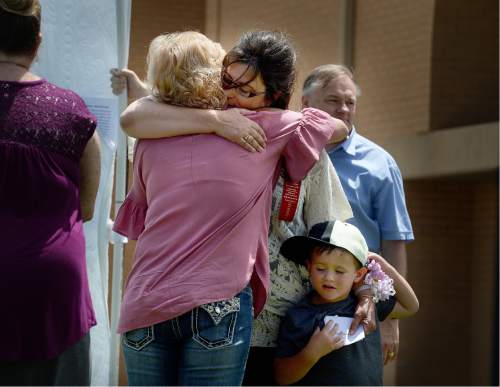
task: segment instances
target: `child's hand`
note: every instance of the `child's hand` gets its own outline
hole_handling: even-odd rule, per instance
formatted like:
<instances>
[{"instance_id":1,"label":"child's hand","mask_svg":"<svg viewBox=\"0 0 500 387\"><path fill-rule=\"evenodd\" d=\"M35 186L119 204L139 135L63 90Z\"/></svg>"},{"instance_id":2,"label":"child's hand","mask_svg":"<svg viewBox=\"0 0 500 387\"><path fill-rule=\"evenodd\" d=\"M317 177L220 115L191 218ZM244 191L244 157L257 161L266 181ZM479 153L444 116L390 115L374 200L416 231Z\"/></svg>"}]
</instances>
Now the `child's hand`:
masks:
<instances>
[{"instance_id":1,"label":"child's hand","mask_svg":"<svg viewBox=\"0 0 500 387\"><path fill-rule=\"evenodd\" d=\"M389 269L392 268L392 265L385 259L381 256L375 253L371 252L369 252L368 255L368 261L373 260L378 263L383 271L385 272Z\"/></svg>"},{"instance_id":2,"label":"child's hand","mask_svg":"<svg viewBox=\"0 0 500 387\"><path fill-rule=\"evenodd\" d=\"M317 360L322 357L329 353L342 347L344 344L345 332L338 332L338 325L333 323L332 321L328 321L328 322L321 331L318 326L315 331L311 337L305 349L309 354Z\"/></svg>"}]
</instances>

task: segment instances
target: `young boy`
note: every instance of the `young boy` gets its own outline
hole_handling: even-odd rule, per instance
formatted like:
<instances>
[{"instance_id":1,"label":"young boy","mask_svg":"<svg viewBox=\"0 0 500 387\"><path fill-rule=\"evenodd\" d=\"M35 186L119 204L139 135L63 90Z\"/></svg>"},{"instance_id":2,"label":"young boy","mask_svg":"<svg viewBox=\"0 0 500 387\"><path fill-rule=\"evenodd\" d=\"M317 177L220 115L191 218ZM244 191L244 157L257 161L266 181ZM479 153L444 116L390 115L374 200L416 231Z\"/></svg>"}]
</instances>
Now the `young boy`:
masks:
<instances>
[{"instance_id":1,"label":"young boy","mask_svg":"<svg viewBox=\"0 0 500 387\"><path fill-rule=\"evenodd\" d=\"M299 236L290 238L284 242L281 248L281 255L295 262L306 265L313 291L288 311L281 324L275 362L275 379L280 384L323 385L383 385L383 362L380 341L380 331L377 321L377 330L363 339L352 344L344 346L346 332L339 332L338 326L330 321L325 325L324 320L325 316L338 316L353 317L357 300L351 291L354 284L362 281L367 270L368 248L365 240L361 233L355 226L339 221L331 221L313 225L307 237ZM410 285L392 266L381 257L371 253L370 258L376 260L387 275L393 279L396 296L377 303L377 317L379 321L389 318L400 318L410 316L418 311L418 300Z\"/></svg>"}]
</instances>

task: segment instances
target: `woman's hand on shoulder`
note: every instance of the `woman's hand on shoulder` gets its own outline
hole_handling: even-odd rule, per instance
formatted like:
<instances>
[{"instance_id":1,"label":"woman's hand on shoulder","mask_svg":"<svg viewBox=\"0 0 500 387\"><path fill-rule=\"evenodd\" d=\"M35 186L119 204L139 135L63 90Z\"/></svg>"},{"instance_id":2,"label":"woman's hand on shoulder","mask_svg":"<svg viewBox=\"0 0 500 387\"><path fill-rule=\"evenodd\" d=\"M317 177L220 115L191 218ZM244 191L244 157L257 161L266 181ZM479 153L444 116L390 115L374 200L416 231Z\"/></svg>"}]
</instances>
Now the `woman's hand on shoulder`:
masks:
<instances>
[{"instance_id":1,"label":"woman's hand on shoulder","mask_svg":"<svg viewBox=\"0 0 500 387\"><path fill-rule=\"evenodd\" d=\"M215 114L218 124L215 130L215 134L239 145L250 152L261 152L265 149L267 139L264 131L258 124L244 116L244 112L249 112L249 110L232 108L233 109L215 111Z\"/></svg>"}]
</instances>

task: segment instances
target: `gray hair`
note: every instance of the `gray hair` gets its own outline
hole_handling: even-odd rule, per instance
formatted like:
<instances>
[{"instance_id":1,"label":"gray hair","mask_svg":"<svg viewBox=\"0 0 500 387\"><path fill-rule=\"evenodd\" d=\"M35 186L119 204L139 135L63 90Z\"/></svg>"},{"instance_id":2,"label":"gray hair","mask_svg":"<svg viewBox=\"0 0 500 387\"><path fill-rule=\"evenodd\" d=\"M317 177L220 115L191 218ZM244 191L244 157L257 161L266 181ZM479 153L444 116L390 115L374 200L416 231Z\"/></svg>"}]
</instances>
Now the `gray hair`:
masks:
<instances>
[{"instance_id":1,"label":"gray hair","mask_svg":"<svg viewBox=\"0 0 500 387\"><path fill-rule=\"evenodd\" d=\"M357 84L355 83L353 73L350 69L343 65L335 64L327 64L315 68L307 77L304 82L302 94L307 95L311 94L315 89L319 88L323 88L327 86L331 81L341 76L346 76L351 79L354 83L356 88L356 96L361 96L361 90Z\"/></svg>"}]
</instances>

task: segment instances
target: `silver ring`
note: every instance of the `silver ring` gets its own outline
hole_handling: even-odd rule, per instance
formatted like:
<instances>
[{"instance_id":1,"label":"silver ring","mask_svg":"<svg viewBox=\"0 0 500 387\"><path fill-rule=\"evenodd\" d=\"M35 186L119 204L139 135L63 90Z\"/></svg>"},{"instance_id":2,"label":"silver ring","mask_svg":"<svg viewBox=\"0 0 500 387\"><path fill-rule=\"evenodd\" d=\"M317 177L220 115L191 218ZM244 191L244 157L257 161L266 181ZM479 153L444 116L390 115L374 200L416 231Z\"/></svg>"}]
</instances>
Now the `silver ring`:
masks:
<instances>
[{"instance_id":1,"label":"silver ring","mask_svg":"<svg viewBox=\"0 0 500 387\"><path fill-rule=\"evenodd\" d=\"M251 139L252 141L252 136L248 135L245 135L243 138L244 141L248 143L248 141L249 143Z\"/></svg>"}]
</instances>

